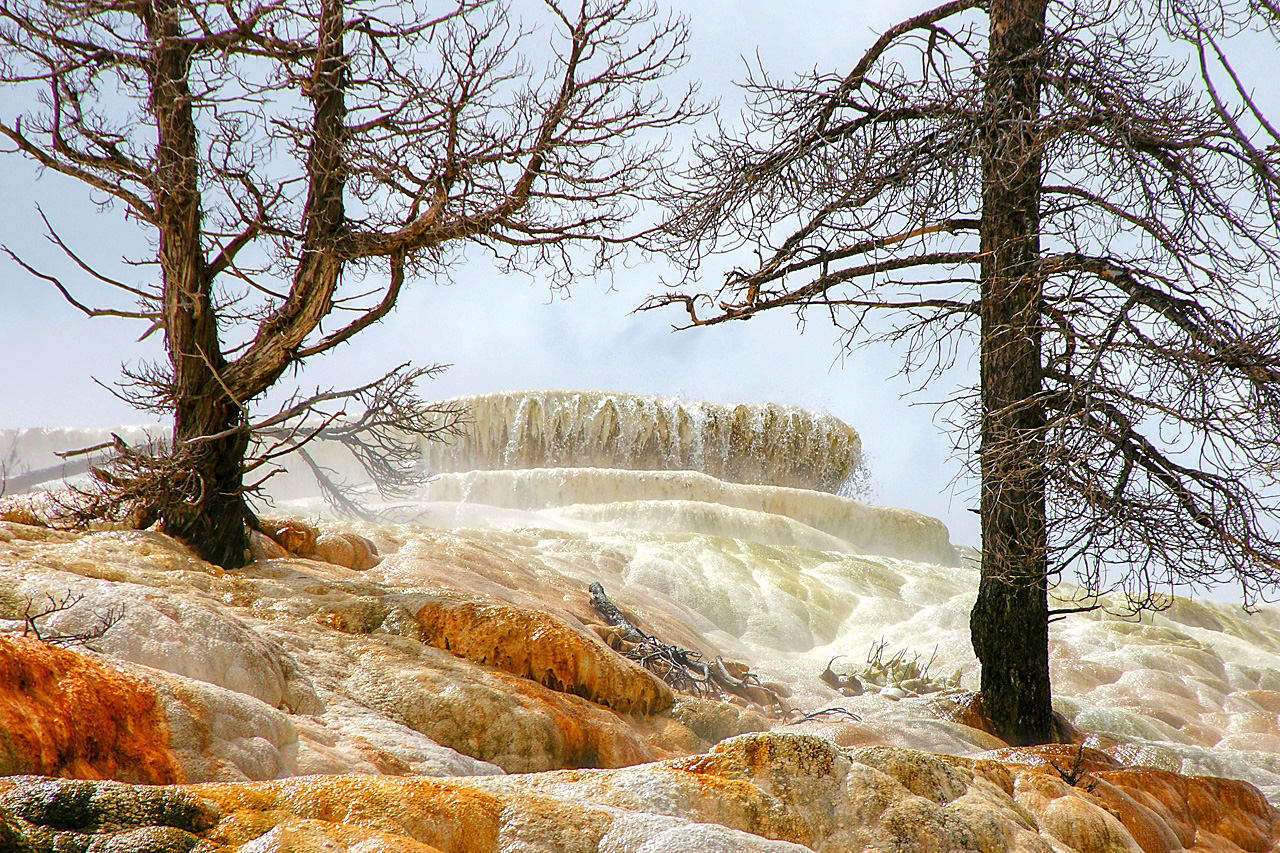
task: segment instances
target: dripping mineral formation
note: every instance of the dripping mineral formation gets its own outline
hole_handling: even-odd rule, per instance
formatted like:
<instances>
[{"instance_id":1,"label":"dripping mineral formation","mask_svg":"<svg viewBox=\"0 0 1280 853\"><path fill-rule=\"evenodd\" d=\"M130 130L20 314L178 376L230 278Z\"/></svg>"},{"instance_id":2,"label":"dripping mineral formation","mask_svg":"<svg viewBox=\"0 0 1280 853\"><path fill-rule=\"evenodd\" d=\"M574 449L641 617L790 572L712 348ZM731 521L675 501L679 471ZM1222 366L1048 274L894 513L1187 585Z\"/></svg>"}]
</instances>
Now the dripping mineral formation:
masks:
<instances>
[{"instance_id":1,"label":"dripping mineral formation","mask_svg":"<svg viewBox=\"0 0 1280 853\"><path fill-rule=\"evenodd\" d=\"M296 480L256 540L257 560L243 571L223 573L152 530L55 530L38 495L4 498L0 547L0 850L403 851L848 851L893 849L1011 851L1266 851L1280 839L1280 612L1185 601L1137 621L1091 612L1054 625L1051 650L1057 709L1072 743L1014 751L982 730L966 623L977 580L932 518L859 503L834 492L856 469L855 432L816 415L796 416L809 437L773 441L765 470L787 471L785 486L753 480L731 456L755 447L681 433L675 449L638 453L631 437L702 422L714 407L637 398L543 393L488 398L463 462L412 499L369 505L386 523L330 520ZM680 690L620 652L630 641L592 603L593 583L633 630L768 693ZM4 436L15 476L55 465L21 448L72 449L51 433ZM789 457L837 446L851 449L845 468Z\"/></svg>"},{"instance_id":2,"label":"dripping mineral formation","mask_svg":"<svg viewBox=\"0 0 1280 853\"><path fill-rule=\"evenodd\" d=\"M424 442L422 449L426 466L434 472L452 472L559 467L641 470L698 470L724 481L838 492L854 483L861 467L861 442L856 430L838 419L786 405L725 405L662 399L637 395L582 392L547 391L462 397L449 401L468 412L469 427L461 440L450 446Z\"/></svg>"}]
</instances>

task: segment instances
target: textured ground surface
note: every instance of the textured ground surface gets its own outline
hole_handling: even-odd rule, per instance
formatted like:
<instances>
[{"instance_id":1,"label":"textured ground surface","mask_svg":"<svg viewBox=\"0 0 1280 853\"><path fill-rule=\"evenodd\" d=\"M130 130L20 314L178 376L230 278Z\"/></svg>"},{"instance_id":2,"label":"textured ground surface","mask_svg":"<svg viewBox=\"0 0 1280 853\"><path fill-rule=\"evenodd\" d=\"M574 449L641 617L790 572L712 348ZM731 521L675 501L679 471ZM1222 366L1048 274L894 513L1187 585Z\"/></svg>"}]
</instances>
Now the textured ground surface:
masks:
<instances>
[{"instance_id":1,"label":"textured ground surface","mask_svg":"<svg viewBox=\"0 0 1280 853\"><path fill-rule=\"evenodd\" d=\"M1175 773L1165 751L1115 732L1075 745L1013 751L970 724L964 691L899 701L890 691L843 698L817 678L815 642L828 633L814 580L792 580L812 601L808 639L782 631L776 643L808 648L772 664L780 680L792 673L793 703L808 710L826 703L859 711L786 726L764 709L684 698L600 642L586 597L589 580L601 579L645 629L707 655L743 658L753 652L750 601L723 604L741 623L718 624L716 605L639 591L652 538L627 549L619 539L542 531L458 531L282 522L257 544L260 559L242 572L222 573L160 534L132 530L77 534L0 522L0 775L0 850L473 851L647 851L826 850L1137 851L1272 849L1280 827L1275 810L1252 784ZM1142 684L1152 702L1167 693L1167 724L1209 741L1188 679L1158 679L1149 671ZM1266 710L1271 690L1250 693L1252 737L1267 737L1280 709ZM1107 664L1075 660L1088 697L1107 684L1094 669ZM66 640L92 631L112 610L122 616L87 647ZM914 584L933 587L927 566L895 565ZM701 558L708 579L733 571L707 554ZM42 642L25 619L58 602L66 608L35 620ZM684 554L697 535L680 534L671 552ZM1077 726L1095 705L1077 697Z\"/></svg>"}]
</instances>

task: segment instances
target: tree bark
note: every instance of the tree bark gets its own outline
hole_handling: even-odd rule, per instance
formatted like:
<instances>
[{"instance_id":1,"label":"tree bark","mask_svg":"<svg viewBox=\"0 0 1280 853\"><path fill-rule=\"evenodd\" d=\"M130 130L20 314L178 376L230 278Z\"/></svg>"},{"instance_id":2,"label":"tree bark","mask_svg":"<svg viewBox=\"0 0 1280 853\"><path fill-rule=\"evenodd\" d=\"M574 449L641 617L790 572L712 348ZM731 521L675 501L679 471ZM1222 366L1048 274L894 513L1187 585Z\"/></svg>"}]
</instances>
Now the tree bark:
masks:
<instances>
[{"instance_id":1,"label":"tree bark","mask_svg":"<svg viewBox=\"0 0 1280 853\"><path fill-rule=\"evenodd\" d=\"M1040 49L1044 35L1046 0L991 0L989 5L990 45L984 88L987 121L982 135L981 306L981 482L982 572L977 600L971 615L971 638L980 665L983 706L997 735L1017 746L1054 741L1048 662L1047 545L1043 451L1044 409L1037 399L1042 386L1041 336L1042 280L1038 271L1041 162L1034 131L1040 108Z\"/></svg>"},{"instance_id":2,"label":"tree bark","mask_svg":"<svg viewBox=\"0 0 1280 853\"><path fill-rule=\"evenodd\" d=\"M161 513L161 530L186 543L200 558L226 569L240 568L249 562L248 524L257 524L244 496L243 469L248 440L247 431L235 431L230 436L185 445L189 452L176 455L183 467L180 476L187 477L194 499L189 503L170 502ZM238 410L222 421L224 427L218 428L219 413L199 405L182 404L175 411L176 424L189 430L192 437L208 436L243 425Z\"/></svg>"},{"instance_id":3,"label":"tree bark","mask_svg":"<svg viewBox=\"0 0 1280 853\"><path fill-rule=\"evenodd\" d=\"M298 359L308 337L334 309L333 297L349 254L342 248L347 235L344 197L347 179L346 150L346 80L348 59L344 44L346 29L343 0L322 0L310 84L304 93L312 105L311 137L307 157L308 194L303 213L303 232L290 294L280 308L262 322L250 347L224 372L227 384L253 398L272 386Z\"/></svg>"},{"instance_id":4,"label":"tree bark","mask_svg":"<svg viewBox=\"0 0 1280 853\"><path fill-rule=\"evenodd\" d=\"M173 488L164 493L170 497L152 510L163 531L183 541L202 558L225 568L238 568L247 562L248 537L245 523L251 516L243 494L243 466L248 437L241 433L206 439L244 425L243 401L234 398L219 374L226 366L218 334L217 316L201 241L203 216L199 180L200 151L189 82L191 47L181 27L182 5L171 0L156 0L146 10L146 24L152 45L150 105L157 127L157 152L153 196L160 242L158 255L163 283L163 306L167 348L172 370L170 394L175 417L172 438Z\"/></svg>"}]
</instances>

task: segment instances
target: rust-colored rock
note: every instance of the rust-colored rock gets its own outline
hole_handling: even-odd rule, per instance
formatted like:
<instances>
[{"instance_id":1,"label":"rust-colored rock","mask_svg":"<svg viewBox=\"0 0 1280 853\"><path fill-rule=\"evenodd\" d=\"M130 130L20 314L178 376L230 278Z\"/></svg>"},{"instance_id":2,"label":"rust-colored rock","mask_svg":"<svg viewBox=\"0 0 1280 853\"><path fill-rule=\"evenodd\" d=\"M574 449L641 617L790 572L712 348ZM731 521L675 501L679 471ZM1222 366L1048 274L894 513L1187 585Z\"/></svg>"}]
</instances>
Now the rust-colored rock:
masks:
<instances>
[{"instance_id":1,"label":"rust-colored rock","mask_svg":"<svg viewBox=\"0 0 1280 853\"><path fill-rule=\"evenodd\" d=\"M184 781L183 773L169 747L169 736L156 694L149 684L106 666L91 657L26 638L0 637L0 775L28 774L160 784Z\"/></svg>"},{"instance_id":2,"label":"rust-colored rock","mask_svg":"<svg viewBox=\"0 0 1280 853\"><path fill-rule=\"evenodd\" d=\"M989 751L983 756L1007 764L1024 766L1061 774L1083 775L1105 770L1115 770L1121 767L1120 763L1104 752L1092 748L1068 744L1044 744L1046 745L1003 748Z\"/></svg>"},{"instance_id":3,"label":"rust-colored rock","mask_svg":"<svg viewBox=\"0 0 1280 853\"><path fill-rule=\"evenodd\" d=\"M674 697L669 687L641 667L613 653L600 642L577 631L545 612L521 609L499 603L434 599L420 606L415 615L424 633L424 642L472 661L538 682L554 690L577 695L624 713L655 714L671 706Z\"/></svg>"},{"instance_id":4,"label":"rust-colored rock","mask_svg":"<svg viewBox=\"0 0 1280 853\"><path fill-rule=\"evenodd\" d=\"M961 691L940 696L930 700L929 706L940 718L976 729L994 737L998 736L985 715L981 693ZM1074 727L1063 715L1054 711L1053 716L1058 742L1065 744L1080 743L1081 737Z\"/></svg>"},{"instance_id":5,"label":"rust-colored rock","mask_svg":"<svg viewBox=\"0 0 1280 853\"><path fill-rule=\"evenodd\" d=\"M1020 770L1018 801L1035 813L1043 830L1082 853L1122 848L1113 818L1145 853L1171 853L1180 849L1260 853L1274 849L1280 837L1280 815L1256 787L1241 781L1184 775L1148 767L1121 767L1115 759L1098 750L1065 745L1047 745L990 751L987 755Z\"/></svg>"},{"instance_id":6,"label":"rust-colored rock","mask_svg":"<svg viewBox=\"0 0 1280 853\"><path fill-rule=\"evenodd\" d=\"M290 554L307 559L318 560L358 571L365 571L379 564L377 548L369 538L354 533L323 530L297 519L267 519L259 519L259 531ZM265 556L274 556L268 546L257 549Z\"/></svg>"},{"instance_id":7,"label":"rust-colored rock","mask_svg":"<svg viewBox=\"0 0 1280 853\"><path fill-rule=\"evenodd\" d=\"M534 705L549 718L555 729L555 746L560 768L618 768L646 763L658 757L652 748L626 720L603 709L594 707L578 697L528 684L512 684L516 679L499 673L498 678L508 682L507 689L518 703L526 707ZM503 766L507 763L495 756L492 761L510 772L519 772L518 768ZM449 744L460 752L466 753L465 744ZM495 721L493 728L501 728L505 721Z\"/></svg>"},{"instance_id":8,"label":"rust-colored rock","mask_svg":"<svg viewBox=\"0 0 1280 853\"><path fill-rule=\"evenodd\" d=\"M1135 767L1098 772L1098 778L1113 785L1164 818L1177 834L1183 847L1210 850L1228 850L1239 849L1255 853L1274 849L1280 838L1280 814L1253 785L1242 781L1208 777L1186 776L1156 769Z\"/></svg>"},{"instance_id":9,"label":"rust-colored rock","mask_svg":"<svg viewBox=\"0 0 1280 853\"><path fill-rule=\"evenodd\" d=\"M510 773L586 767L623 767L652 761L660 757L635 728L636 721L576 695L552 690L532 680L475 663L433 648L421 648L411 657L402 656L392 648L371 643L364 647L343 689L360 696L365 705L452 750L498 766Z\"/></svg>"},{"instance_id":10,"label":"rust-colored rock","mask_svg":"<svg viewBox=\"0 0 1280 853\"><path fill-rule=\"evenodd\" d=\"M996 736L984 713L981 694L967 691L956 692L931 699L927 706L942 719L970 727L994 736Z\"/></svg>"},{"instance_id":11,"label":"rust-colored rock","mask_svg":"<svg viewBox=\"0 0 1280 853\"><path fill-rule=\"evenodd\" d=\"M297 519L287 518L274 519L270 518L259 518L259 527L261 532L277 543L289 553L299 555L313 550L318 534L318 529Z\"/></svg>"},{"instance_id":12,"label":"rust-colored rock","mask_svg":"<svg viewBox=\"0 0 1280 853\"><path fill-rule=\"evenodd\" d=\"M709 754L621 770L575 770L546 773L439 779L374 776L310 776L254 783L219 783L130 791L111 783L79 792L101 815L124 813L142 830L99 825L95 831L116 850L167 827L184 830L178 840L224 851L398 850L413 853L495 853L507 850L708 850L777 851L779 841L805 845L818 853L887 850L980 850L986 853L1178 853L1259 853L1274 848L1276 812L1251 785L1134 768L1096 771L1091 791L1024 764L1010 768L991 760L935 755L890 746L843 751L818 737L774 732L741 736L713 747ZM8 829L65 830L66 820L46 808L48 780L0 779L0 801L25 822Z\"/></svg>"},{"instance_id":13,"label":"rust-colored rock","mask_svg":"<svg viewBox=\"0 0 1280 853\"><path fill-rule=\"evenodd\" d=\"M319 560L359 571L366 571L378 565L379 561L376 546L368 539L355 533L322 531L316 538L310 549L299 553L302 557Z\"/></svg>"},{"instance_id":14,"label":"rust-colored rock","mask_svg":"<svg viewBox=\"0 0 1280 853\"><path fill-rule=\"evenodd\" d=\"M1113 784L1092 774L1086 783L1086 790L1103 805L1105 809L1118 819L1144 853L1166 853L1194 845L1195 826L1179 826L1168 811L1162 808L1152 808L1135 796L1133 791Z\"/></svg>"},{"instance_id":15,"label":"rust-colored rock","mask_svg":"<svg viewBox=\"0 0 1280 853\"><path fill-rule=\"evenodd\" d=\"M1057 840L1059 848L1063 846L1079 853L1137 853L1141 850L1119 819L1096 799L1071 786L1056 776L1037 771L1029 771L1018 774L1015 785L1015 801L1034 815L1041 836Z\"/></svg>"}]
</instances>

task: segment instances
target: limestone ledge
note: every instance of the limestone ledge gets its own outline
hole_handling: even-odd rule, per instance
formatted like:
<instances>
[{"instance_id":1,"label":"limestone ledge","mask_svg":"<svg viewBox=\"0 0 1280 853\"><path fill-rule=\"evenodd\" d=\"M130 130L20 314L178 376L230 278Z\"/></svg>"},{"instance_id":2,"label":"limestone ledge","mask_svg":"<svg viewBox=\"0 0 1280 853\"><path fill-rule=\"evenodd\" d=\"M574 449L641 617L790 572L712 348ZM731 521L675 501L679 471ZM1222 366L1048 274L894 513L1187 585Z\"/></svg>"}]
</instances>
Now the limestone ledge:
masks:
<instances>
[{"instance_id":1,"label":"limestone ledge","mask_svg":"<svg viewBox=\"0 0 1280 853\"><path fill-rule=\"evenodd\" d=\"M832 416L776 404L723 404L658 398L631 394L548 390L478 395L456 398L438 404L467 412L462 434L449 443L422 441L421 451L425 469L436 472L566 466L637 470L700 470L717 478L740 483L765 483L835 492L862 469L861 440L854 428Z\"/></svg>"},{"instance_id":2,"label":"limestone ledge","mask_svg":"<svg viewBox=\"0 0 1280 853\"><path fill-rule=\"evenodd\" d=\"M0 527L0 630L0 661L8 696L0 706L6 736L0 738L0 767L6 772L125 779L144 782L261 780L310 773L425 773L447 775L630 764L660 758L628 713L655 713L671 703L670 691L648 673L609 651L591 632L566 625L562 618L452 593L447 599L379 581L366 572L309 559L262 560L237 573L221 572L163 535L141 531L105 531L83 535L4 522ZM62 649L19 636L26 627L21 618L56 600L70 605L38 621L44 637L72 638L92 631L106 612L120 619L85 649ZM113 734L108 726L128 723L145 729Z\"/></svg>"},{"instance_id":3,"label":"limestone ledge","mask_svg":"<svg viewBox=\"0 0 1280 853\"><path fill-rule=\"evenodd\" d=\"M958 556L942 521L910 510L876 506L829 493L802 489L726 482L696 471L625 471L591 468L545 468L524 470L478 471L439 474L416 496L423 501L467 502L505 508L528 509L626 502L681 501L718 505L784 517L843 540L856 552L945 565L959 565Z\"/></svg>"}]
</instances>

